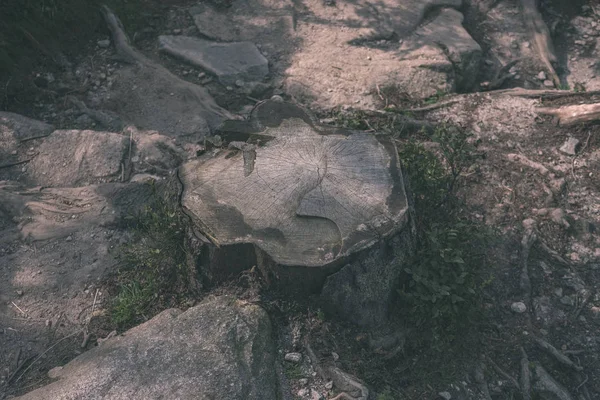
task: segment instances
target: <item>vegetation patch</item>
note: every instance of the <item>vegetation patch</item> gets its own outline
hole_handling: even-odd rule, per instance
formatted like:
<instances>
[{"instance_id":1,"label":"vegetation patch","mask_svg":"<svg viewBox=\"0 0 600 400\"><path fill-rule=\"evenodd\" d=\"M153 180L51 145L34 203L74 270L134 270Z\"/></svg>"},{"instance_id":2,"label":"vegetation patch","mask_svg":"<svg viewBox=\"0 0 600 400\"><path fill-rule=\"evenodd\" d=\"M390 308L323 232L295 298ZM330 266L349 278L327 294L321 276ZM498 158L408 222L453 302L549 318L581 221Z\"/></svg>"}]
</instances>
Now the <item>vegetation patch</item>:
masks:
<instances>
[{"instance_id":1,"label":"vegetation patch","mask_svg":"<svg viewBox=\"0 0 600 400\"><path fill-rule=\"evenodd\" d=\"M483 275L488 245L493 236L485 226L467 219L460 213L461 202L456 193L464 173L470 173L479 156L470 134L451 126L439 126L433 133L419 132L419 138L411 137L400 147L400 156L413 192L420 240L415 262L405 269L399 292L403 305L400 309L406 314L405 318L413 324L432 333L431 340L451 341L454 335L477 308L486 280Z\"/></svg>"},{"instance_id":2,"label":"vegetation patch","mask_svg":"<svg viewBox=\"0 0 600 400\"><path fill-rule=\"evenodd\" d=\"M134 237L131 242L122 246L120 250L120 264L115 277L116 294L111 305L111 317L114 324L121 328L127 328L150 318L162 310L179 305L194 296L187 265L187 254L184 246L185 240L184 217L175 205L157 195L154 204L148 206L138 215L132 216L130 220Z\"/></svg>"}]
</instances>

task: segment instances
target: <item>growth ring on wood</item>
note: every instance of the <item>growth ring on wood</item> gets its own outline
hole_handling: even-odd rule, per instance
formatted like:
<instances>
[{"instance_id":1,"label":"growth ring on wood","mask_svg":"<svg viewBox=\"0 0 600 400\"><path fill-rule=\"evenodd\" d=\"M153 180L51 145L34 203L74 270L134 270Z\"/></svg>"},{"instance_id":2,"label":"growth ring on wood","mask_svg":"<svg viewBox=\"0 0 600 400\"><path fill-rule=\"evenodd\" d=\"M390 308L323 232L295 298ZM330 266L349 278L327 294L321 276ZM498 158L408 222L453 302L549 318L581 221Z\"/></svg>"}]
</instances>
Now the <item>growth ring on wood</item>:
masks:
<instances>
[{"instance_id":1,"label":"growth ring on wood","mask_svg":"<svg viewBox=\"0 0 600 400\"><path fill-rule=\"evenodd\" d=\"M402 229L408 217L408 204L396 148L391 137L371 133L350 131L321 125L306 111L293 104L271 100L258 104L248 121L230 121L225 123L220 132L226 140L237 140L215 154L207 154L182 166L179 173L183 186L182 205L199 229L220 246L238 244L252 244L259 247L279 265L314 267L324 266L370 246Z\"/></svg>"}]
</instances>

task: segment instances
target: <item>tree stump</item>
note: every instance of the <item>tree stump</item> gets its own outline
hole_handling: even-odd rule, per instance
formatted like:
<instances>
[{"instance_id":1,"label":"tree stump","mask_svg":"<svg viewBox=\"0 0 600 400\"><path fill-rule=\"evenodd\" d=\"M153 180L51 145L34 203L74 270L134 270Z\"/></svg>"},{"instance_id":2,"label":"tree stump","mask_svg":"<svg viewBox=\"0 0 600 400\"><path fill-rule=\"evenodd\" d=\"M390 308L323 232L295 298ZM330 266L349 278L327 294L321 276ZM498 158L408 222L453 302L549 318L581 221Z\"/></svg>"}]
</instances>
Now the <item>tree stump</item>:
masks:
<instances>
[{"instance_id":1,"label":"tree stump","mask_svg":"<svg viewBox=\"0 0 600 400\"><path fill-rule=\"evenodd\" d=\"M388 136L362 132L353 132L321 125L306 111L290 103L271 100L258 104L248 121L227 121L219 131L229 145L227 149L218 149L182 166L179 173L183 188L181 200L184 210L191 218L198 231L211 242L201 261L203 270L212 276L235 273L256 265L279 282L310 291L321 291L331 308L361 324L373 323L384 318L389 300L403 263L414 249L414 230L411 205L406 190L394 141Z\"/></svg>"}]
</instances>

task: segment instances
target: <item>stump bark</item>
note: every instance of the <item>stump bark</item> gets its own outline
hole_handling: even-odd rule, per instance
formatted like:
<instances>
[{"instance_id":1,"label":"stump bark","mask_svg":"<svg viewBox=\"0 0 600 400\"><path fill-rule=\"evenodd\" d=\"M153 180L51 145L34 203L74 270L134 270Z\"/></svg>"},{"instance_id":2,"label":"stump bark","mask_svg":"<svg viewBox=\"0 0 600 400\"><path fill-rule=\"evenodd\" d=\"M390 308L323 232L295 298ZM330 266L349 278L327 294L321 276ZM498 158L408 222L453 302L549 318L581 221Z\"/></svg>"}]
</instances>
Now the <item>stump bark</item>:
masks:
<instances>
[{"instance_id":1,"label":"stump bark","mask_svg":"<svg viewBox=\"0 0 600 400\"><path fill-rule=\"evenodd\" d=\"M258 105L248 121L230 121L224 124L220 131L225 140L230 142L227 149L219 149L183 165L178 173L183 186L181 201L183 208L191 218L196 228L209 242L201 260L203 271L214 277L235 273L256 265L267 275L279 282L304 291L322 291L332 309L361 324L375 323L385 318L387 305L403 263L414 247L414 229L411 216L412 210L406 191L395 144L388 136L321 126L308 112L290 103L267 101Z\"/></svg>"}]
</instances>

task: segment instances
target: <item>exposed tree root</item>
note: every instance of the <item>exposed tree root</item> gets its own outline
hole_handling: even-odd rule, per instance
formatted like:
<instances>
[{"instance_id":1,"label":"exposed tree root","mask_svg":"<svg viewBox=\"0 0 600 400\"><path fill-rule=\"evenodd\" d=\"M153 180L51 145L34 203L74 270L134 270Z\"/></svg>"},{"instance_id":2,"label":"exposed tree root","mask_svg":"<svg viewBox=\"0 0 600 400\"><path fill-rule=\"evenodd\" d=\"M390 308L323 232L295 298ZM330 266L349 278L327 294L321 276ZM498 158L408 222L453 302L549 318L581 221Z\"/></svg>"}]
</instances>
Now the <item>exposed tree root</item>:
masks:
<instances>
[{"instance_id":1,"label":"exposed tree root","mask_svg":"<svg viewBox=\"0 0 600 400\"><path fill-rule=\"evenodd\" d=\"M218 106L206 89L181 79L162 66L152 61L140 53L132 47L120 21L108 7L103 6L102 10L105 21L111 33L118 56L122 61L136 65L143 69L151 70L155 74L161 76L162 79L171 90L179 93L190 102L197 104L199 114L214 128L219 125L224 119L240 119L228 111Z\"/></svg>"},{"instance_id":2,"label":"exposed tree root","mask_svg":"<svg viewBox=\"0 0 600 400\"><path fill-rule=\"evenodd\" d=\"M542 395L542 398L549 398L559 400L574 400L574 397L569 393L565 387L558 382L537 362L535 365L535 371L536 381L534 386L534 390Z\"/></svg>"},{"instance_id":3,"label":"exposed tree root","mask_svg":"<svg viewBox=\"0 0 600 400\"><path fill-rule=\"evenodd\" d=\"M509 381L512 385L515 388L519 390L520 386L517 380L512 376L505 371L488 356L486 356L486 359L498 374Z\"/></svg>"},{"instance_id":4,"label":"exposed tree root","mask_svg":"<svg viewBox=\"0 0 600 400\"><path fill-rule=\"evenodd\" d=\"M520 380L520 384L523 400L531 400L531 373L529 365L529 360L527 355L523 347L520 347L521 357L520 363L521 369Z\"/></svg>"},{"instance_id":5,"label":"exposed tree root","mask_svg":"<svg viewBox=\"0 0 600 400\"><path fill-rule=\"evenodd\" d=\"M489 390L488 385L485 379L484 372L484 365L482 361L475 367L474 376L475 380L479 389L483 395L485 400L492 400Z\"/></svg>"},{"instance_id":6,"label":"exposed tree root","mask_svg":"<svg viewBox=\"0 0 600 400\"><path fill-rule=\"evenodd\" d=\"M548 107L538 108L535 111L540 114L547 115L551 115L557 117L560 125L563 126L570 126L582 123L592 122L600 120L600 103L589 104L571 105L553 108Z\"/></svg>"},{"instance_id":7,"label":"exposed tree root","mask_svg":"<svg viewBox=\"0 0 600 400\"><path fill-rule=\"evenodd\" d=\"M537 337L534 338L537 345L555 358L559 362L564 365L569 367L577 371L582 371L583 367L577 365L565 355L549 343L542 339Z\"/></svg>"},{"instance_id":8,"label":"exposed tree root","mask_svg":"<svg viewBox=\"0 0 600 400\"><path fill-rule=\"evenodd\" d=\"M552 63L556 62L557 58L554 51L552 42L548 28L543 20L542 16L538 9L537 10L536 0L520 0L523 9L523 13L525 21L531 36L532 41L540 59L548 70L550 77L556 86L560 87L560 81Z\"/></svg>"}]
</instances>

